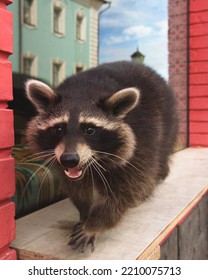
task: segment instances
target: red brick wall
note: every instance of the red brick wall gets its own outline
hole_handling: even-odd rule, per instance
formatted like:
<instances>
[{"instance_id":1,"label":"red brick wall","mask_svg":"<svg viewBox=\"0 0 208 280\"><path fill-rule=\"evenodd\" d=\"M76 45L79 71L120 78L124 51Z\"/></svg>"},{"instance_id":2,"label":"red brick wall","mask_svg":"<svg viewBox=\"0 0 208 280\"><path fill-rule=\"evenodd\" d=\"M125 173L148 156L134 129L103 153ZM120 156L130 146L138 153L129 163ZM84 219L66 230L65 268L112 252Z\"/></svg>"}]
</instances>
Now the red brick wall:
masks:
<instances>
[{"instance_id":1,"label":"red brick wall","mask_svg":"<svg viewBox=\"0 0 208 280\"><path fill-rule=\"evenodd\" d=\"M190 122L189 126L190 132L190 146L208 146L208 1L202 0L190 0L190 37L189 41L190 45L190 83L189 90L190 98L189 102L190 110Z\"/></svg>"},{"instance_id":2,"label":"red brick wall","mask_svg":"<svg viewBox=\"0 0 208 280\"><path fill-rule=\"evenodd\" d=\"M14 221L15 210L14 203L9 201L9 198L14 195L15 185L14 160L11 156L11 148L14 144L13 123L13 112L7 109L7 101L12 99L12 66L7 57L12 53L12 13L6 10L6 6L12 3L12 0L0 0L0 123L1 127L0 132L0 259L16 259L16 252L8 247L15 236L15 219Z\"/></svg>"},{"instance_id":3,"label":"red brick wall","mask_svg":"<svg viewBox=\"0 0 208 280\"><path fill-rule=\"evenodd\" d=\"M188 29L187 25L188 15L188 0L169 0L168 10L169 16L169 46L168 44L169 52L169 82L175 93L177 99L179 115L180 122L179 125L179 131L178 148L185 148L188 144L188 105L188 52L187 48L188 44Z\"/></svg>"}]
</instances>

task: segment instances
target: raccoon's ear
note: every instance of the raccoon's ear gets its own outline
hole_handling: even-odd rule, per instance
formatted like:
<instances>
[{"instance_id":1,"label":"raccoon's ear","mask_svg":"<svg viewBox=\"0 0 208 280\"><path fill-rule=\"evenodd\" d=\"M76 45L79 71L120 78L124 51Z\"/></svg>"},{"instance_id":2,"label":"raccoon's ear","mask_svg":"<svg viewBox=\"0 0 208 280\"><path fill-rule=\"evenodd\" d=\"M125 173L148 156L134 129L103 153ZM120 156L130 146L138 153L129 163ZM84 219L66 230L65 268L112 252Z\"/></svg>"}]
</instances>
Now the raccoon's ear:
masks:
<instances>
[{"instance_id":1,"label":"raccoon's ear","mask_svg":"<svg viewBox=\"0 0 208 280\"><path fill-rule=\"evenodd\" d=\"M131 87L133 88L126 88L119 91L115 93L107 99L104 102L106 108L112 112L112 114L121 119L125 117L130 111L134 109L137 104L138 104L140 96L140 92L137 88Z\"/></svg>"},{"instance_id":2,"label":"raccoon's ear","mask_svg":"<svg viewBox=\"0 0 208 280\"><path fill-rule=\"evenodd\" d=\"M46 110L48 106L53 104L57 98L57 96L53 89L44 83L36 80L30 79L32 80L28 80L25 85L26 93L28 98L33 104L34 105L38 112L42 112Z\"/></svg>"}]
</instances>

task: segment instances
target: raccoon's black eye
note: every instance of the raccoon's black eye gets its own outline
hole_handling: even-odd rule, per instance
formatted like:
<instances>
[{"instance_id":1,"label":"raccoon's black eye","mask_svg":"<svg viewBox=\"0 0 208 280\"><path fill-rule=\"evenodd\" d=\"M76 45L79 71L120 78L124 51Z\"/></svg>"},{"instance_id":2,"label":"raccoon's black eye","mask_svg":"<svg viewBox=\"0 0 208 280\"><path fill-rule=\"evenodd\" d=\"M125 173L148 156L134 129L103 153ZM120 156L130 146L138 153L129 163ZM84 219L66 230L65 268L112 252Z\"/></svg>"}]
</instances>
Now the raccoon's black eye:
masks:
<instances>
[{"instance_id":1,"label":"raccoon's black eye","mask_svg":"<svg viewBox=\"0 0 208 280\"><path fill-rule=\"evenodd\" d=\"M65 133L65 129L66 131L65 125L57 125L53 127L52 130L52 134L55 136L62 137Z\"/></svg>"},{"instance_id":2,"label":"raccoon's black eye","mask_svg":"<svg viewBox=\"0 0 208 280\"><path fill-rule=\"evenodd\" d=\"M96 131L96 128L94 127L89 126L84 129L84 133L88 135L94 135Z\"/></svg>"}]
</instances>

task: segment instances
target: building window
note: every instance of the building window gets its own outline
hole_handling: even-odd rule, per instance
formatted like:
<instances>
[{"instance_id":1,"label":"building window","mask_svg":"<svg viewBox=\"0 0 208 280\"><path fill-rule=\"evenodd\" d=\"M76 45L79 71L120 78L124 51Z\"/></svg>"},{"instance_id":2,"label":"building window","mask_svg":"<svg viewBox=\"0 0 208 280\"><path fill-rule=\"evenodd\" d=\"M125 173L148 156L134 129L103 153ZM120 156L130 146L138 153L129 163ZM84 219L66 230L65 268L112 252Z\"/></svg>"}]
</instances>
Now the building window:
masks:
<instances>
[{"instance_id":1,"label":"building window","mask_svg":"<svg viewBox=\"0 0 208 280\"><path fill-rule=\"evenodd\" d=\"M23 57L22 68L22 72L27 75L36 77L37 75L37 56L35 56L30 54L28 55L24 55Z\"/></svg>"},{"instance_id":2,"label":"building window","mask_svg":"<svg viewBox=\"0 0 208 280\"><path fill-rule=\"evenodd\" d=\"M53 86L57 86L64 80L65 76L65 65L63 61L55 60L54 60L52 64L52 80Z\"/></svg>"},{"instance_id":3,"label":"building window","mask_svg":"<svg viewBox=\"0 0 208 280\"><path fill-rule=\"evenodd\" d=\"M83 9L80 9L76 14L76 39L80 41L85 41L86 39L86 17L84 13Z\"/></svg>"},{"instance_id":4,"label":"building window","mask_svg":"<svg viewBox=\"0 0 208 280\"><path fill-rule=\"evenodd\" d=\"M84 70L84 66L82 65L76 65L76 73L82 72Z\"/></svg>"},{"instance_id":5,"label":"building window","mask_svg":"<svg viewBox=\"0 0 208 280\"><path fill-rule=\"evenodd\" d=\"M37 0L22 0L22 11L23 23L29 26L33 27L37 25Z\"/></svg>"},{"instance_id":6,"label":"building window","mask_svg":"<svg viewBox=\"0 0 208 280\"><path fill-rule=\"evenodd\" d=\"M54 4L53 5L53 32L56 34L60 35L64 35L65 31L65 11L63 3L59 0L55 0Z\"/></svg>"}]
</instances>

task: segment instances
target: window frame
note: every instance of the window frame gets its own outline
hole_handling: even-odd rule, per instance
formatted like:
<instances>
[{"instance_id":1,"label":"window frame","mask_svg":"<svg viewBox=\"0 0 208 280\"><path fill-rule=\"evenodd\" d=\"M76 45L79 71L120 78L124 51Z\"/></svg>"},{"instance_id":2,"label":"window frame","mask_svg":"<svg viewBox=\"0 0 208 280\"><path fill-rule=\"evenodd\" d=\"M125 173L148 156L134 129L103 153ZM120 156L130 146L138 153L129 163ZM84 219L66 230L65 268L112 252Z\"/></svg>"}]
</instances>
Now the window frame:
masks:
<instances>
[{"instance_id":1,"label":"window frame","mask_svg":"<svg viewBox=\"0 0 208 280\"><path fill-rule=\"evenodd\" d=\"M52 79L51 77L52 84L55 88L56 87L66 78L66 69L65 62L62 60L56 58L52 60L51 71L51 75ZM59 65L60 68L59 71L57 79L57 82L56 80L55 82L56 78L54 78L54 65Z\"/></svg>"},{"instance_id":2,"label":"window frame","mask_svg":"<svg viewBox=\"0 0 208 280\"><path fill-rule=\"evenodd\" d=\"M31 53L23 53L22 57L21 70L21 71L23 74L35 77L39 76L38 75L38 56ZM31 62L30 69L29 73L28 71L25 71L25 60L30 60Z\"/></svg>"},{"instance_id":3,"label":"window frame","mask_svg":"<svg viewBox=\"0 0 208 280\"><path fill-rule=\"evenodd\" d=\"M22 24L29 28L33 28L37 27L37 0L31 0L32 4L31 6L30 4L30 19L29 21L25 20L25 3L26 1L28 2L29 0L21 0L21 18Z\"/></svg>"},{"instance_id":4,"label":"window frame","mask_svg":"<svg viewBox=\"0 0 208 280\"><path fill-rule=\"evenodd\" d=\"M65 36L65 7L64 3L60 0L56 0L52 1L52 33L60 37ZM59 18L57 20L57 27L55 27L55 10L59 11L60 13Z\"/></svg>"},{"instance_id":5,"label":"window frame","mask_svg":"<svg viewBox=\"0 0 208 280\"><path fill-rule=\"evenodd\" d=\"M86 15L83 8L80 8L80 9L76 11L75 16L75 36L77 41L80 42L86 42L87 34L86 36L87 30L87 20Z\"/></svg>"}]
</instances>

